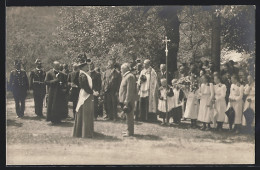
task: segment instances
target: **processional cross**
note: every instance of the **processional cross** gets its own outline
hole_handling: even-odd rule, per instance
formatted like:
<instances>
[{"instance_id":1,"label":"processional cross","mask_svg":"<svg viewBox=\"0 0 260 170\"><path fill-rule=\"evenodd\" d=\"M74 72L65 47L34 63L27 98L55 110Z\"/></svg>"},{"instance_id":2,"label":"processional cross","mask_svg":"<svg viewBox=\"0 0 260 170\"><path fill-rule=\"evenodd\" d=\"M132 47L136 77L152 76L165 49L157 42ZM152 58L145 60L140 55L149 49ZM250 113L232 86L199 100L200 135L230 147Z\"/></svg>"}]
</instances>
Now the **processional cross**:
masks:
<instances>
[{"instance_id":1,"label":"processional cross","mask_svg":"<svg viewBox=\"0 0 260 170\"><path fill-rule=\"evenodd\" d=\"M167 89L168 87L168 42L172 41L169 39L168 40L166 35L164 40L162 40L164 44L165 42L166 46L165 50L166 56L166 75ZM167 123L169 123L168 116L168 106L167 97L167 93L166 95L166 117Z\"/></svg>"}]
</instances>

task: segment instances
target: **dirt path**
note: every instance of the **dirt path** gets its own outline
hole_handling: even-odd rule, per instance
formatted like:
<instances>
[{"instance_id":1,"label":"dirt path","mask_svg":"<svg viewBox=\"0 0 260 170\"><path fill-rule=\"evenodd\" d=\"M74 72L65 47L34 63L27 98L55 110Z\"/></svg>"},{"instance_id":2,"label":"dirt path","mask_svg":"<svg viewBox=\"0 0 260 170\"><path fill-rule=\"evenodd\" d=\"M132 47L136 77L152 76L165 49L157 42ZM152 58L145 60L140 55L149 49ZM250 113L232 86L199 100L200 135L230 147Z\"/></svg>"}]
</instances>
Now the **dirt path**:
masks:
<instances>
[{"instance_id":1,"label":"dirt path","mask_svg":"<svg viewBox=\"0 0 260 170\"><path fill-rule=\"evenodd\" d=\"M135 122L135 128L136 137L122 138L122 132L126 127L124 121L114 122L101 120L95 121L95 135L94 139L71 138L71 134L73 126L73 121L65 120L60 126L52 126L43 119L38 119L34 117L34 106L32 98L26 101L26 111L24 119L16 119L14 101L9 99L6 106L7 112L7 146L6 165L71 165L75 164L80 165L103 164L194 164L254 164L254 156L255 144L253 135L234 135L227 132L218 133L209 131L205 132L195 129L189 129L186 121L181 126L163 127L157 124Z\"/></svg>"}]
</instances>

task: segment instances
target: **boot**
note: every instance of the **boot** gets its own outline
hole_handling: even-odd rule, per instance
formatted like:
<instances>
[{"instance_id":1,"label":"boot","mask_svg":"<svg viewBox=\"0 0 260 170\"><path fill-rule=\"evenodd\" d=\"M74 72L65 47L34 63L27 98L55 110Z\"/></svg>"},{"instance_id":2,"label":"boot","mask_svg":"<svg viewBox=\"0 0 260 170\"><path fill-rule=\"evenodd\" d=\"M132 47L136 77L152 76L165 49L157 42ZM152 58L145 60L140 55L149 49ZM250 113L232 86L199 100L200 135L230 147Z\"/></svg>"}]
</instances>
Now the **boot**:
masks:
<instances>
[{"instance_id":1,"label":"boot","mask_svg":"<svg viewBox=\"0 0 260 170\"><path fill-rule=\"evenodd\" d=\"M219 129L217 129L221 132L223 129L223 122L219 122Z\"/></svg>"},{"instance_id":2,"label":"boot","mask_svg":"<svg viewBox=\"0 0 260 170\"><path fill-rule=\"evenodd\" d=\"M211 129L210 124L209 122L208 124L208 128L207 126L206 131L210 130Z\"/></svg>"},{"instance_id":3,"label":"boot","mask_svg":"<svg viewBox=\"0 0 260 170\"><path fill-rule=\"evenodd\" d=\"M206 123L203 123L203 128L202 126L201 130L205 130L206 128Z\"/></svg>"}]
</instances>

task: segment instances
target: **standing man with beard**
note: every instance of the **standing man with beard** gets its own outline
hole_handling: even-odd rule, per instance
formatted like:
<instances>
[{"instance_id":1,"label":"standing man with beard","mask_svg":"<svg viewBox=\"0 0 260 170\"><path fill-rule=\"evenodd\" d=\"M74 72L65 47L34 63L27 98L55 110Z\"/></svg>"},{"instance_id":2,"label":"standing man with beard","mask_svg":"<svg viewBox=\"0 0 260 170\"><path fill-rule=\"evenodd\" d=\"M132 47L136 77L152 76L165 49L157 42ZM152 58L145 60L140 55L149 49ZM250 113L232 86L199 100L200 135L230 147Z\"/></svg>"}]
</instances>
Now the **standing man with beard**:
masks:
<instances>
[{"instance_id":1,"label":"standing man with beard","mask_svg":"<svg viewBox=\"0 0 260 170\"><path fill-rule=\"evenodd\" d=\"M15 103L17 118L20 118L24 116L25 105L25 101L27 94L28 89L29 91L29 83L28 78L25 71L21 69L21 61L19 60L15 60L14 64L15 66L15 70L11 71L10 78L10 90L12 91L15 102Z\"/></svg>"},{"instance_id":2,"label":"standing man with beard","mask_svg":"<svg viewBox=\"0 0 260 170\"><path fill-rule=\"evenodd\" d=\"M117 106L118 102L117 98L121 80L121 76L118 70L116 69L115 68L115 62L112 58L108 63L107 69L104 73L102 85L103 90L102 90L104 97L104 102L105 110L107 115L106 118L112 120L116 121L118 119L117 110Z\"/></svg>"},{"instance_id":3,"label":"standing man with beard","mask_svg":"<svg viewBox=\"0 0 260 170\"><path fill-rule=\"evenodd\" d=\"M60 123L63 118L64 120L67 116L68 109L66 109L67 101L66 97L67 93L67 76L59 70L60 68L60 64L58 61L54 61L53 66L54 64L54 68L47 72L47 74L45 80L46 85L47 83L48 88L48 92L49 96L47 110L47 116L46 121L50 121L54 124Z\"/></svg>"},{"instance_id":4,"label":"standing man with beard","mask_svg":"<svg viewBox=\"0 0 260 170\"><path fill-rule=\"evenodd\" d=\"M40 59L36 59L35 64L36 64L36 68L35 69L31 71L30 78L30 89L33 90L34 101L35 105L35 113L37 116L38 117L43 117L42 111L43 109L43 102L46 92L46 86L44 81L45 79L46 73L42 68L42 64Z\"/></svg>"}]
</instances>

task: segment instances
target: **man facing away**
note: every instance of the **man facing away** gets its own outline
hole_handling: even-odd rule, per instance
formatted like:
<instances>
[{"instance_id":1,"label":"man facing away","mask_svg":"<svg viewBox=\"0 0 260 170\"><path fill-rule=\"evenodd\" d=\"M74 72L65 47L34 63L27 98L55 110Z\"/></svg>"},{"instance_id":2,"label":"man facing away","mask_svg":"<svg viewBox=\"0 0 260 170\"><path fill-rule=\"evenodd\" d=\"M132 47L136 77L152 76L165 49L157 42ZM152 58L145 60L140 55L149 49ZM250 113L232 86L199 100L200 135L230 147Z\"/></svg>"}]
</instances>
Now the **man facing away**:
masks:
<instances>
[{"instance_id":1,"label":"man facing away","mask_svg":"<svg viewBox=\"0 0 260 170\"><path fill-rule=\"evenodd\" d=\"M119 102L123 108L123 110L126 115L127 128L127 132L124 135L124 137L133 136L134 134L134 110L136 95L136 82L135 77L130 71L131 69L129 64L128 63L124 63L121 67L122 80L121 83L119 91Z\"/></svg>"},{"instance_id":2,"label":"man facing away","mask_svg":"<svg viewBox=\"0 0 260 170\"><path fill-rule=\"evenodd\" d=\"M35 113L37 116L38 117L43 117L42 111L43 109L43 102L46 92L46 86L44 81L45 79L46 73L42 68L42 64L40 59L35 60L36 68L31 71L30 76L30 89L33 90L33 94L35 106Z\"/></svg>"},{"instance_id":3,"label":"man facing away","mask_svg":"<svg viewBox=\"0 0 260 170\"><path fill-rule=\"evenodd\" d=\"M27 94L28 89L29 91L29 83L28 78L25 71L21 69L21 61L19 60L15 60L14 64L15 66L15 70L12 70L10 76L10 82L9 80L10 86L10 90L12 91L15 102L15 103L17 118L20 118L24 116L25 105L25 101Z\"/></svg>"}]
</instances>

